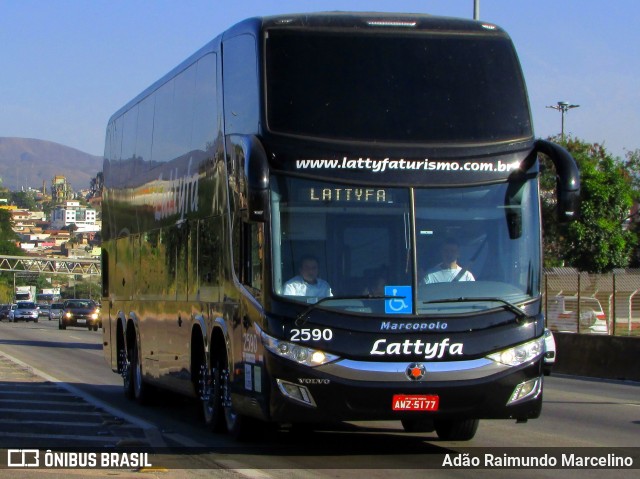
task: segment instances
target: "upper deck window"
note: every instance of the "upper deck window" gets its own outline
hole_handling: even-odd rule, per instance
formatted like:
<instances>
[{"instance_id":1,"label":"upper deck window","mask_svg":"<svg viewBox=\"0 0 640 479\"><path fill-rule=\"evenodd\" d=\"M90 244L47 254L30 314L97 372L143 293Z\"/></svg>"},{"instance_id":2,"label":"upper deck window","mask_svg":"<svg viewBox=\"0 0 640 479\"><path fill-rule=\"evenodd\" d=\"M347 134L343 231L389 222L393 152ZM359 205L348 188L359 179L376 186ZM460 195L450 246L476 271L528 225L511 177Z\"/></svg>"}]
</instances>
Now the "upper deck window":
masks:
<instances>
[{"instance_id":1,"label":"upper deck window","mask_svg":"<svg viewBox=\"0 0 640 479\"><path fill-rule=\"evenodd\" d=\"M413 33L364 33L270 29L266 41L266 74L267 118L269 130L278 133L347 140L442 144L465 142L477 143L529 138L532 134L527 96L516 54L508 37L499 35Z\"/></svg>"}]
</instances>

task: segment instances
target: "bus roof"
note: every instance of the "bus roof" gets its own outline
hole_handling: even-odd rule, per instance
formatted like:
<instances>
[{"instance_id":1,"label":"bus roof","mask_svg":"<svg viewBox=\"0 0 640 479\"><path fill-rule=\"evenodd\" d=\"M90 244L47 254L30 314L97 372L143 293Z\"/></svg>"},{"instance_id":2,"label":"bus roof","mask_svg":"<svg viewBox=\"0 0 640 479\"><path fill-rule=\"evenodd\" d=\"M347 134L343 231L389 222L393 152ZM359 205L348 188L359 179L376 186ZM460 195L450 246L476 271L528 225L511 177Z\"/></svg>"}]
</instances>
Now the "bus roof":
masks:
<instances>
[{"instance_id":1,"label":"bus roof","mask_svg":"<svg viewBox=\"0 0 640 479\"><path fill-rule=\"evenodd\" d=\"M368 29L372 31L417 31L439 33L472 33L485 35L498 34L506 36L505 31L492 23L460 18L433 16L428 14L408 13L354 12L319 12L313 13L286 14L274 16L248 18L232 26L220 34L147 88L111 116L109 124L152 93L169 80L177 75L207 53L218 51L220 42L228 38L244 33L252 33L257 34L265 29L277 27L331 29L353 29L362 32Z\"/></svg>"}]
</instances>

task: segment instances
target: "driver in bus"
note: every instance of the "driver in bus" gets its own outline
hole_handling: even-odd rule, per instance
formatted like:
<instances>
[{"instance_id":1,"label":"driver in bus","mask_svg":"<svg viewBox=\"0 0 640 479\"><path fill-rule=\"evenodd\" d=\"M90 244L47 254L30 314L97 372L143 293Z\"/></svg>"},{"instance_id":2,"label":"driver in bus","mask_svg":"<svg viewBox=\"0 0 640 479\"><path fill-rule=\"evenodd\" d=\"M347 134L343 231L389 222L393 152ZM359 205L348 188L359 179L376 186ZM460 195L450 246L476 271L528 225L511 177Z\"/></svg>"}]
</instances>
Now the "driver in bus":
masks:
<instances>
[{"instance_id":1,"label":"driver in bus","mask_svg":"<svg viewBox=\"0 0 640 479\"><path fill-rule=\"evenodd\" d=\"M299 274L285 283L283 294L293 296L308 296L322 298L332 296L330 285L324 280L319 277L319 263L317 257L310 255L306 255L301 258L300 263Z\"/></svg>"},{"instance_id":2,"label":"driver in bus","mask_svg":"<svg viewBox=\"0 0 640 479\"><path fill-rule=\"evenodd\" d=\"M446 282L467 281L476 281L471 272L457 264L459 253L459 244L454 238L447 238L442 246L441 251L442 262L432 269L428 271L424 279L424 284L429 284Z\"/></svg>"}]
</instances>

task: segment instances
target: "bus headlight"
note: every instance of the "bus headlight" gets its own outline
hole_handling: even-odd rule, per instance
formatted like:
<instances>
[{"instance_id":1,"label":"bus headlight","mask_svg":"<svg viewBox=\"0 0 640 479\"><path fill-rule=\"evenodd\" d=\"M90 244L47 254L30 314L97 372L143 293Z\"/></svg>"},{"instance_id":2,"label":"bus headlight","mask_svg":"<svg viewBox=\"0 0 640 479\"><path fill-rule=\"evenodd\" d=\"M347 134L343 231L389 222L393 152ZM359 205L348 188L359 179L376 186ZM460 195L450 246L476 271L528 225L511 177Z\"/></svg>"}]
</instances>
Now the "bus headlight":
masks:
<instances>
[{"instance_id":1,"label":"bus headlight","mask_svg":"<svg viewBox=\"0 0 640 479\"><path fill-rule=\"evenodd\" d=\"M500 363L510 366L517 366L533 360L544 353L544 337L540 337L540 338L515 346L511 348L488 355L487 358Z\"/></svg>"},{"instance_id":2,"label":"bus headlight","mask_svg":"<svg viewBox=\"0 0 640 479\"><path fill-rule=\"evenodd\" d=\"M305 346L274 338L257 328L259 330L262 341L266 349L279 356L304 365L312 367L319 366L339 359L338 356Z\"/></svg>"}]
</instances>

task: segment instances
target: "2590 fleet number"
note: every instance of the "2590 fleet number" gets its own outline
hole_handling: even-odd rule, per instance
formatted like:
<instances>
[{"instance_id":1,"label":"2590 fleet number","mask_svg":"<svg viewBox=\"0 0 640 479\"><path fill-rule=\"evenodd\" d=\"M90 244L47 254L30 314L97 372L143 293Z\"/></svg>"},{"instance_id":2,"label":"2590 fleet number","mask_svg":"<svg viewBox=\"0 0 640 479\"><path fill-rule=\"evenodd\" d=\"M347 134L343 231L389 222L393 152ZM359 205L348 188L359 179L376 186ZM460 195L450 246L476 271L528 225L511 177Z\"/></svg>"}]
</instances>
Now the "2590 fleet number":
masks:
<instances>
[{"instance_id":1,"label":"2590 fleet number","mask_svg":"<svg viewBox=\"0 0 640 479\"><path fill-rule=\"evenodd\" d=\"M331 329L318 329L305 328L301 329L291 329L291 341L332 341L333 333Z\"/></svg>"}]
</instances>

